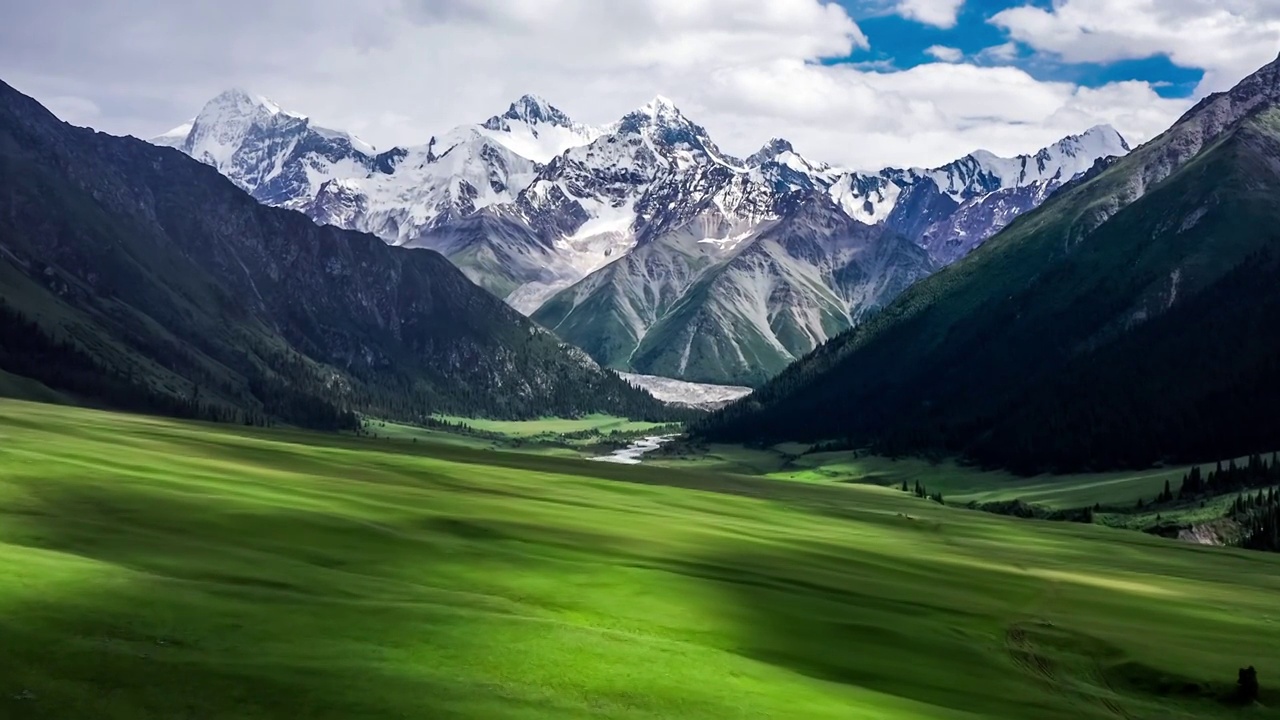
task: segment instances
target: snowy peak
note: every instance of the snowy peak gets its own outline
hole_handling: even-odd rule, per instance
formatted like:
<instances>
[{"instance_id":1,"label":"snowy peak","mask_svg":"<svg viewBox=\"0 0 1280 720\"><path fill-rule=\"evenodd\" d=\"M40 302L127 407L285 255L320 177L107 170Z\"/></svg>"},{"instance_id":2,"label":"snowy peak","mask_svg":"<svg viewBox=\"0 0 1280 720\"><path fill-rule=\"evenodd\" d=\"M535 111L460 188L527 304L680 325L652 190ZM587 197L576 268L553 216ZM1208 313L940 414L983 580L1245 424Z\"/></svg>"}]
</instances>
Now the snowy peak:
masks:
<instances>
[{"instance_id":1,"label":"snowy peak","mask_svg":"<svg viewBox=\"0 0 1280 720\"><path fill-rule=\"evenodd\" d=\"M631 134L639 133L657 128L673 129L684 128L699 128L687 118L670 99L659 95L654 98L644 105L624 116L616 128L618 132Z\"/></svg>"},{"instance_id":2,"label":"snowy peak","mask_svg":"<svg viewBox=\"0 0 1280 720\"><path fill-rule=\"evenodd\" d=\"M748 158L746 162L747 167L755 167L774 160L785 153L794 153L794 149L791 143L784 139L775 137L770 140L759 150Z\"/></svg>"},{"instance_id":3,"label":"snowy peak","mask_svg":"<svg viewBox=\"0 0 1280 720\"><path fill-rule=\"evenodd\" d=\"M533 125L544 124L553 125L565 128L571 128L575 125L567 115L541 97L530 94L526 94L511 104L508 110L502 115L493 117L484 123L484 127L491 130L505 130L511 121L518 121Z\"/></svg>"},{"instance_id":4,"label":"snowy peak","mask_svg":"<svg viewBox=\"0 0 1280 720\"><path fill-rule=\"evenodd\" d=\"M195 119L183 149L195 158L214 166L225 173L242 147L256 136L287 131L288 126L307 122L302 116L283 112L279 106L267 99L237 88L225 91L208 102Z\"/></svg>"},{"instance_id":5,"label":"snowy peak","mask_svg":"<svg viewBox=\"0 0 1280 720\"><path fill-rule=\"evenodd\" d=\"M1110 125L1098 125L1079 135L1069 136L1052 145L1041 150L1034 155L1038 167L1046 168L1058 168L1060 175L1069 178L1088 170L1096 159L1113 156L1122 156L1128 153L1131 149L1126 140Z\"/></svg>"},{"instance_id":6,"label":"snowy peak","mask_svg":"<svg viewBox=\"0 0 1280 720\"><path fill-rule=\"evenodd\" d=\"M683 116L672 100L661 95L657 95L651 100L640 108L638 111L663 122L683 120Z\"/></svg>"},{"instance_id":7,"label":"snowy peak","mask_svg":"<svg viewBox=\"0 0 1280 720\"><path fill-rule=\"evenodd\" d=\"M182 148L191 132L194 124L194 119L176 127L149 140L152 144L167 147Z\"/></svg>"},{"instance_id":8,"label":"snowy peak","mask_svg":"<svg viewBox=\"0 0 1280 720\"><path fill-rule=\"evenodd\" d=\"M1089 170L1098 158L1126 155L1130 149L1123 137L1109 125L1099 125L1081 134L1069 136L1032 154L1006 158L982 149L945 166L928 170L916 168L909 171L912 176L932 178L942 192L959 202L987 193L1026 187L1042 183L1060 185Z\"/></svg>"},{"instance_id":9,"label":"snowy peak","mask_svg":"<svg viewBox=\"0 0 1280 720\"><path fill-rule=\"evenodd\" d=\"M214 166L249 189L257 184L248 181L247 174L263 175L258 170L249 168L246 164L256 164L263 154L278 151L268 149L273 140L292 141L295 146L307 143L332 146L325 154L350 153L372 156L375 150L372 146L349 134L312 125L306 116L284 110L278 105L265 97L236 88L223 92L208 102L189 126L180 126L156 139L156 143L177 147L197 159ZM177 139L184 127L188 130L184 140Z\"/></svg>"},{"instance_id":10,"label":"snowy peak","mask_svg":"<svg viewBox=\"0 0 1280 720\"><path fill-rule=\"evenodd\" d=\"M1108 124L1094 126L1080 135L1071 135L1040 152L1055 151L1061 154L1077 155L1092 155L1098 157L1119 156L1131 151L1131 147L1116 129Z\"/></svg>"},{"instance_id":11,"label":"snowy peak","mask_svg":"<svg viewBox=\"0 0 1280 720\"><path fill-rule=\"evenodd\" d=\"M492 117L479 126L480 130L512 152L539 164L545 164L568 149L588 144L603 134L601 130L575 122L566 114L539 96L527 94L512 103L504 114Z\"/></svg>"},{"instance_id":12,"label":"snowy peak","mask_svg":"<svg viewBox=\"0 0 1280 720\"><path fill-rule=\"evenodd\" d=\"M280 106L263 96L252 94L240 88L232 88L220 94L208 102L197 117L196 124L206 124L251 121L282 114L301 119L305 116L283 111Z\"/></svg>"},{"instance_id":13,"label":"snowy peak","mask_svg":"<svg viewBox=\"0 0 1280 720\"><path fill-rule=\"evenodd\" d=\"M741 162L722 154L705 129L688 119L671 100L662 96L657 96L642 107L625 115L619 122L609 128L610 134L627 143L627 137L638 137L668 165L680 169L709 164L740 168Z\"/></svg>"}]
</instances>

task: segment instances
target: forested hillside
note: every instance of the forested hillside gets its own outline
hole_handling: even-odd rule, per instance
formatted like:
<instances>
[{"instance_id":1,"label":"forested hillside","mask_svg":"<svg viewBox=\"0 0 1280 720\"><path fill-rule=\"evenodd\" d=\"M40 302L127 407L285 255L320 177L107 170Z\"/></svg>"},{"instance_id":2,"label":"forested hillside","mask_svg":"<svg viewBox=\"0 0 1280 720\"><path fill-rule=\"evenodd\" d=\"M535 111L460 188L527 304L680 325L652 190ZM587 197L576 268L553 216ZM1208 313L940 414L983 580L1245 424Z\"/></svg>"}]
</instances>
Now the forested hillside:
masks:
<instances>
[{"instance_id":1,"label":"forested hillside","mask_svg":"<svg viewBox=\"0 0 1280 720\"><path fill-rule=\"evenodd\" d=\"M705 422L696 432L707 438L744 441L833 440L852 445L873 444L886 453L951 453L1025 472L1143 466L1163 460L1200 461L1272 450L1280 437L1280 309L1280 234L1280 70L1274 62L1225 94L1209 97L1164 134L1093 178L1056 195L965 260L919 284L865 325L821 347L763 389Z\"/></svg>"},{"instance_id":2,"label":"forested hillside","mask_svg":"<svg viewBox=\"0 0 1280 720\"><path fill-rule=\"evenodd\" d=\"M432 251L391 248L373 236L317 225L299 213L262 206L214 170L176 151L63 124L32 100L0 82L0 341L0 370L31 378L79 400L136 410L253 423L276 421L326 428L354 426L354 411L413 420L435 412L513 418L601 411L657 419L667 418L670 411L472 284L444 258Z\"/></svg>"}]
</instances>

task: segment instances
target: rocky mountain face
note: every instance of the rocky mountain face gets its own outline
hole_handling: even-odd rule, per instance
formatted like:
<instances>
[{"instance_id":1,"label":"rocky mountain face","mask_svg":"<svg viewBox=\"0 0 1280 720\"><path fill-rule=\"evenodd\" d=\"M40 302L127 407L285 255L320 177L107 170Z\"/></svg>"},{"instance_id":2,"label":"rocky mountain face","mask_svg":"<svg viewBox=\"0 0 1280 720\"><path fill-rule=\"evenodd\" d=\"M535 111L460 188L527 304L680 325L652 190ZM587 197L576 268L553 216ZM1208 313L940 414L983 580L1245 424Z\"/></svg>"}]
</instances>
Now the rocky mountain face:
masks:
<instances>
[{"instance_id":1,"label":"rocky mountain face","mask_svg":"<svg viewBox=\"0 0 1280 720\"><path fill-rule=\"evenodd\" d=\"M472 279L612 368L706 382L757 384L889 301L913 282L958 259L1105 157L1123 155L1129 147L1111 127L1097 127L1027 156L1000 158L981 150L940 168L855 172L810 161L776 138L745 160L730 156L669 100L659 97L603 129L580 125L541 99L526 96L483 124L460 127L421 146L377 153L348 135L315 127L305 118L281 111L269 102L232 91L212 101L194 122L154 140L212 164L264 203L301 210L318 222L372 232L392 244L439 250Z\"/></svg>"},{"instance_id":2,"label":"rocky mountain face","mask_svg":"<svg viewBox=\"0 0 1280 720\"><path fill-rule=\"evenodd\" d=\"M706 439L775 442L784 440L839 441L854 447L877 445L884 452L950 453L1028 473L1146 467L1158 462L1199 462L1274 450L1280 427L1274 408L1280 400L1280 314L1280 201L1280 66L1277 59L1228 92L1208 97L1161 135L1118 160L1101 162L950 268L915 285L874 317L789 368L747 398L710 419L699 431Z\"/></svg>"},{"instance_id":3,"label":"rocky mountain face","mask_svg":"<svg viewBox=\"0 0 1280 720\"><path fill-rule=\"evenodd\" d=\"M130 138L118 138L63 124L34 101L0 82L0 318L0 370L37 379L74 396L129 408L236 419L274 419L302 425L331 426L354 411L418 419L432 412L518 417L603 411L629 415L668 416L663 406L470 282L435 251L395 249L371 235L316 224L297 213L261 205L212 169L183 155ZM318 158L378 162L354 138L312 127L309 122L245 94L231 94L195 121L181 146L269 199L286 189L308 186L307 171ZM274 149L299 161L266 173L256 161Z\"/></svg>"}]
</instances>

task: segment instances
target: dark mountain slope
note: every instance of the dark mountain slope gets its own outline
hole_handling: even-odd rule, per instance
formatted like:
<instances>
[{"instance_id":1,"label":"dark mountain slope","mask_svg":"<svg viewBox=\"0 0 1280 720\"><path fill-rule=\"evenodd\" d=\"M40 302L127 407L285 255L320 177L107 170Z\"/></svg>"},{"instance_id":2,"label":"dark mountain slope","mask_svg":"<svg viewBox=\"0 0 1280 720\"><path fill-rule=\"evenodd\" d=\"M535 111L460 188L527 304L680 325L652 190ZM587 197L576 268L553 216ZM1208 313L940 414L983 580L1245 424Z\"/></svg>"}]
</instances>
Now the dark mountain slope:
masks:
<instances>
[{"instance_id":1,"label":"dark mountain slope","mask_svg":"<svg viewBox=\"0 0 1280 720\"><path fill-rule=\"evenodd\" d=\"M268 415L311 426L341 424L346 408L408 418L439 410L512 417L604 411L641 415L662 414L661 407L472 284L434 251L393 249L373 236L316 225L302 214L261 206L215 171L174 150L64 125L33 101L0 82L0 282L5 338L0 368L91 399L164 411L250 419Z\"/></svg>"},{"instance_id":2,"label":"dark mountain slope","mask_svg":"<svg viewBox=\"0 0 1280 720\"><path fill-rule=\"evenodd\" d=\"M960 263L919 284L864 326L827 344L746 400L709 419L699 432L714 439L842 439L855 444L878 442L887 451L962 453L985 463L1005 465L1026 472L1141 465L1164 459L1205 459L1271 448L1280 438L1280 420L1267 410L1279 400L1274 371L1280 361L1279 284L1274 282L1280 207L1280 69L1273 63L1228 93L1207 99L1163 135L1095 177L1061 192Z\"/></svg>"}]
</instances>

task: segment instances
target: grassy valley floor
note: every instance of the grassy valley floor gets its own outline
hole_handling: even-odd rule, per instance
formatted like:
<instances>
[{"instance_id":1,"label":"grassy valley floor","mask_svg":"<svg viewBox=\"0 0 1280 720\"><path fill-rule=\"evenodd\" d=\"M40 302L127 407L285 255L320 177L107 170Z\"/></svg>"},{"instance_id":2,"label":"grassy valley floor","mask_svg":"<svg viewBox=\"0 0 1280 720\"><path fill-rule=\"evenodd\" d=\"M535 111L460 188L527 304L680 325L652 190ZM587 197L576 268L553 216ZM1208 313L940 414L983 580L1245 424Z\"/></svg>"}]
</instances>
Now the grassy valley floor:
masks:
<instances>
[{"instance_id":1,"label":"grassy valley floor","mask_svg":"<svg viewBox=\"0 0 1280 720\"><path fill-rule=\"evenodd\" d=\"M708 467L624 467L551 456L499 453L423 438L412 442L209 425L0 400L0 689L0 718L190 718L996 718L1050 720L1280 717L1280 610L1280 556L1192 546L1102 527L1017 520L946 507L875 486L744 477ZM1245 664L1260 669L1261 704L1242 709L1220 702Z\"/></svg>"},{"instance_id":2,"label":"grassy valley floor","mask_svg":"<svg viewBox=\"0 0 1280 720\"><path fill-rule=\"evenodd\" d=\"M1047 475L1028 478L1001 471L987 471L960 465L953 461L934 462L914 457L895 459L847 451L808 453L809 446L796 444L754 449L730 445L714 445L655 458L653 464L669 467L743 474L817 484L862 484L889 487L919 483L944 494L950 504L980 503L1019 500L1054 509L1080 507L1095 504L1131 504L1140 498L1151 499L1163 490L1166 480L1176 487L1189 468L1181 466L1148 470L1069 475Z\"/></svg>"}]
</instances>

